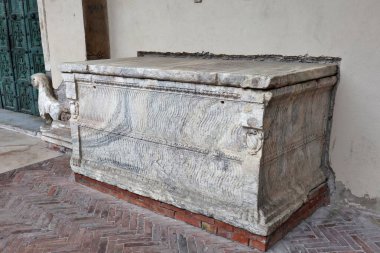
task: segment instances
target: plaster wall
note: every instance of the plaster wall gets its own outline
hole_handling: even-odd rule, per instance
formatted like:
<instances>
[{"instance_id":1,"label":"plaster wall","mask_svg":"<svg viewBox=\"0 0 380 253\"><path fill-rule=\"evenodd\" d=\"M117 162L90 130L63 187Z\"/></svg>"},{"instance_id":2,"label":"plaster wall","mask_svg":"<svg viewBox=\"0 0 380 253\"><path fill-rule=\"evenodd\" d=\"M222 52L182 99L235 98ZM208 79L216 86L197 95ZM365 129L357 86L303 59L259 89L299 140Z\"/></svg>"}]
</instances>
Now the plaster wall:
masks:
<instances>
[{"instance_id":1,"label":"plaster wall","mask_svg":"<svg viewBox=\"0 0 380 253\"><path fill-rule=\"evenodd\" d=\"M331 141L331 165L336 174L336 179L344 184L355 196L380 197L380 87L380 34L378 30L380 26L380 1L376 0L322 0L318 1L308 0L205 0L197 4L192 0L108 0L109 27L112 58L135 56L137 50L154 51L180 51L195 52L208 51L213 53L244 54L325 55L342 57L340 86L337 93ZM79 46L74 42L80 39L80 33L70 31L70 35L64 32L54 31L61 34L60 39L64 39L65 43L60 43L60 47L71 48L63 52L75 55L74 48ZM72 15L79 10L71 7L67 9L68 5L51 0L49 1L67 8L64 15ZM75 43L75 46L68 46L67 43Z\"/></svg>"},{"instance_id":2,"label":"plaster wall","mask_svg":"<svg viewBox=\"0 0 380 253\"><path fill-rule=\"evenodd\" d=\"M40 9L39 13L42 14L45 20L40 18L41 28L41 33L43 41L43 46L47 71L51 71L53 85L55 89L61 84L62 78L59 69L60 64L64 62L77 61L82 61L86 59L86 49L84 27L83 21L82 2L81 0L39 0L38 2ZM41 5L45 6L41 9Z\"/></svg>"}]
</instances>

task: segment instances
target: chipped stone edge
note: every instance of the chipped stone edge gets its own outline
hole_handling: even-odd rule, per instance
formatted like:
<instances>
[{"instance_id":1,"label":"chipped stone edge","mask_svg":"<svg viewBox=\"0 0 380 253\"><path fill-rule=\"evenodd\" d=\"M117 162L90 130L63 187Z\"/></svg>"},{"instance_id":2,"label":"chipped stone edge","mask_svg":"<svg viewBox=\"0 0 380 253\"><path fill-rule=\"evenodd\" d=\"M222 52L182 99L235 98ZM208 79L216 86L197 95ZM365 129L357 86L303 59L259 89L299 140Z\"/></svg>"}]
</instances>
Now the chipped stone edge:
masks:
<instances>
[{"instance_id":1,"label":"chipped stone edge","mask_svg":"<svg viewBox=\"0 0 380 253\"><path fill-rule=\"evenodd\" d=\"M150 56L171 57L193 58L204 59L212 59L235 60L252 60L256 61L277 62L293 62L308 63L331 64L339 64L343 60L339 57L321 56L311 56L307 55L293 56L278 55L274 54L250 55L235 55L219 54L215 54L208 52L198 52L194 53L184 52L166 52L144 51L138 51L137 54L138 57Z\"/></svg>"},{"instance_id":2,"label":"chipped stone edge","mask_svg":"<svg viewBox=\"0 0 380 253\"><path fill-rule=\"evenodd\" d=\"M33 137L41 137L41 131L38 131L28 130L18 126L14 126L6 124L0 124L0 129L4 129L12 131L23 134Z\"/></svg>"},{"instance_id":3,"label":"chipped stone edge","mask_svg":"<svg viewBox=\"0 0 380 253\"><path fill-rule=\"evenodd\" d=\"M315 79L336 75L339 70L339 64L341 59L337 57L328 57L322 56L318 57L304 56L259 55L216 55L208 53L168 53L138 51L138 57L150 56L161 57L195 58L208 59L237 60L249 60L263 62L296 62L307 63L330 64L299 71L290 74L274 76L251 75L193 71L173 70L164 70L151 68L107 66L105 61L97 61L65 63L61 65L60 70L64 73L74 73L97 74L136 78L152 79L179 82L199 83L218 86L225 86L265 90L287 86ZM104 65L100 64L104 62Z\"/></svg>"}]
</instances>

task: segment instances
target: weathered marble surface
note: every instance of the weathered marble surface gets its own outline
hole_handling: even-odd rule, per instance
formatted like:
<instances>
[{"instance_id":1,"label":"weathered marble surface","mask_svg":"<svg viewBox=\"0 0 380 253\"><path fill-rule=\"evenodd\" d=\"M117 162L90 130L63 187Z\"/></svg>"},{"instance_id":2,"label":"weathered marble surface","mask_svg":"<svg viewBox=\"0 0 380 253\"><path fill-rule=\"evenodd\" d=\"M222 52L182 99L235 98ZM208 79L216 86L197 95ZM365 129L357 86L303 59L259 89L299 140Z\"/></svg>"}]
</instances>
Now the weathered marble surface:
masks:
<instances>
[{"instance_id":1,"label":"weathered marble surface","mask_svg":"<svg viewBox=\"0 0 380 253\"><path fill-rule=\"evenodd\" d=\"M318 64L212 60L177 58L144 57L127 59L64 64L62 69L66 87L66 95L71 101L71 127L73 143L72 169L76 172L121 188L218 219L261 235L267 235L274 231L286 218L304 203L310 191L326 181L325 155L328 141L328 122L331 118L331 111L334 86L337 82L338 66L333 64Z\"/></svg>"},{"instance_id":2,"label":"weathered marble surface","mask_svg":"<svg viewBox=\"0 0 380 253\"><path fill-rule=\"evenodd\" d=\"M39 112L41 117L46 120L50 124L53 120L55 121L59 120L62 110L61 106L57 99L54 96L53 89L50 81L47 75L43 73L36 73L31 76L31 82L32 86L38 89L38 106Z\"/></svg>"},{"instance_id":3,"label":"weathered marble surface","mask_svg":"<svg viewBox=\"0 0 380 253\"><path fill-rule=\"evenodd\" d=\"M88 73L95 74L118 76L138 78L147 78L170 81L200 83L214 85L248 88L265 89L282 87L292 84L333 75L337 72L337 65L333 64L301 63L297 62L284 64L283 62L257 62L241 60L202 59L150 56L152 57L141 57L121 59L90 61L78 63L66 63L61 66L62 72Z\"/></svg>"}]
</instances>

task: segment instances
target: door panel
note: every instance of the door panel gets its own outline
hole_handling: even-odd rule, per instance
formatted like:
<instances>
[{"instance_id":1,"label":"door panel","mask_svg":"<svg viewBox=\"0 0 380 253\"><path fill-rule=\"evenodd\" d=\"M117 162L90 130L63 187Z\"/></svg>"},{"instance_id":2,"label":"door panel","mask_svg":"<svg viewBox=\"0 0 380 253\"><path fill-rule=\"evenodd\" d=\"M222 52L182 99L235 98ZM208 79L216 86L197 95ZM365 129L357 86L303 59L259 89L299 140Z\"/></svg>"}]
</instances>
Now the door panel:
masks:
<instances>
[{"instance_id":1,"label":"door panel","mask_svg":"<svg viewBox=\"0 0 380 253\"><path fill-rule=\"evenodd\" d=\"M0 27L1 31L0 38L0 84L1 104L4 108L21 112L38 115L38 91L31 86L30 81L30 76L35 73L45 71L39 24L37 0L0 0Z\"/></svg>"},{"instance_id":2,"label":"door panel","mask_svg":"<svg viewBox=\"0 0 380 253\"><path fill-rule=\"evenodd\" d=\"M10 26L11 49L14 73L14 76L18 101L19 111L27 113L33 114L34 110L33 106L31 102L34 100L33 96L33 92L29 90L34 88L30 85L29 79L31 74L28 54L29 52L26 25L27 16L24 10L25 5L23 0L8 0L9 6L8 8L10 17L9 22Z\"/></svg>"},{"instance_id":3,"label":"door panel","mask_svg":"<svg viewBox=\"0 0 380 253\"><path fill-rule=\"evenodd\" d=\"M39 22L37 0L24 0L24 5L26 20L25 18L28 43L28 55L30 74L39 73L45 72L45 68L43 55L41 38ZM30 99L32 112L34 114L38 114L38 110L37 106L38 102L38 96L37 89L28 88L28 99Z\"/></svg>"},{"instance_id":4,"label":"door panel","mask_svg":"<svg viewBox=\"0 0 380 253\"><path fill-rule=\"evenodd\" d=\"M5 0L0 0L0 86L1 108L17 111L18 110L17 97L15 85L13 77L13 69L11 55L9 40L8 20L7 11L7 6Z\"/></svg>"}]
</instances>

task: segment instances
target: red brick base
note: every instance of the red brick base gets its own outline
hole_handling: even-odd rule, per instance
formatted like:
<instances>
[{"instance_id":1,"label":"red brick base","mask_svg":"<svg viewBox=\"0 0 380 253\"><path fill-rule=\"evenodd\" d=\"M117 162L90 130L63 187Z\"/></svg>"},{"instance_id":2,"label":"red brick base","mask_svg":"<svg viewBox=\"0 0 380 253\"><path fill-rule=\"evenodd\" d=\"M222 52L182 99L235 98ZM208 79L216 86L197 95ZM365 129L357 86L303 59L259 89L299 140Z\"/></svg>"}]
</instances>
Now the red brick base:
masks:
<instances>
[{"instance_id":1,"label":"red brick base","mask_svg":"<svg viewBox=\"0 0 380 253\"><path fill-rule=\"evenodd\" d=\"M321 206L329 203L329 192L326 183L311 193L307 202L294 213L290 217L287 221L280 226L276 231L268 236L262 236L254 234L242 229L217 220L213 218L198 214L146 197L116 187L90 178L79 174L75 174L75 180L80 183L105 193L109 194L133 204L149 209L153 211L172 218L183 221L189 224L203 229L211 233L227 238L258 249L264 251L268 249L287 234L292 229L309 216L317 209Z\"/></svg>"}]
</instances>

